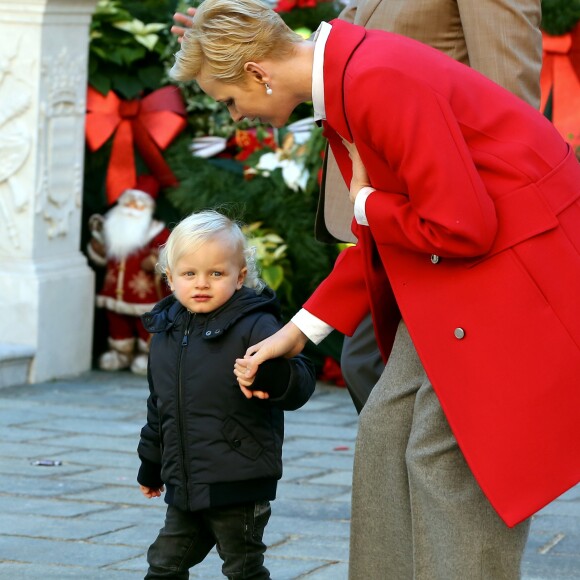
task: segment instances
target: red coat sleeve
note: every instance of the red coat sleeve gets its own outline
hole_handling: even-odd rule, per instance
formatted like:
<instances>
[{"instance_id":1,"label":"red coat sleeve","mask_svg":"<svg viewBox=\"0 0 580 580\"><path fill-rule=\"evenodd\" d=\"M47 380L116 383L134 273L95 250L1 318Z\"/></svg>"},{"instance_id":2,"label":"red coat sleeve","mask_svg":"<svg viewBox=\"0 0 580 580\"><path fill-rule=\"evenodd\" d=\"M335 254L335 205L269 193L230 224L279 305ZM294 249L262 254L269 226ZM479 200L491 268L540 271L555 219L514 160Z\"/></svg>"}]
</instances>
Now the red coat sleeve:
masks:
<instances>
[{"instance_id":1,"label":"red coat sleeve","mask_svg":"<svg viewBox=\"0 0 580 580\"><path fill-rule=\"evenodd\" d=\"M364 264L359 247L353 246L342 251L337 259L333 270L320 285L304 305L304 308L343 334L351 336L369 310L369 306L364 273Z\"/></svg>"},{"instance_id":2,"label":"red coat sleeve","mask_svg":"<svg viewBox=\"0 0 580 580\"><path fill-rule=\"evenodd\" d=\"M374 67L348 77L345 90L346 110L354 140L370 177L371 185L379 189L366 200L366 215L376 244L391 244L414 251L453 257L469 257L487 253L497 233L497 220L493 202L485 188L450 103L430 87L413 76L379 67ZM401 187L401 191L380 191L381 172L393 173Z\"/></svg>"}]
</instances>

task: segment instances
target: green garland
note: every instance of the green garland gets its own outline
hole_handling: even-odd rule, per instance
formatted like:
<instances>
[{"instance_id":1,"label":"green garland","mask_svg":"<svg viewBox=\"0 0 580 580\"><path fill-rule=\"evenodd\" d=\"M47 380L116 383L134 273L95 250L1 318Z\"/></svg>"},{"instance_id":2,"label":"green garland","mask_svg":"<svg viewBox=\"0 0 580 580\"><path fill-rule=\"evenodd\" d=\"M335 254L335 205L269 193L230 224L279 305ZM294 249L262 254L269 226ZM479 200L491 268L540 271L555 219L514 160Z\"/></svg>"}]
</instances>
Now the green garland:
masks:
<instances>
[{"instance_id":1,"label":"green garland","mask_svg":"<svg viewBox=\"0 0 580 580\"><path fill-rule=\"evenodd\" d=\"M558 36L571 31L580 20L580 0L542 0L542 28L547 34Z\"/></svg>"}]
</instances>

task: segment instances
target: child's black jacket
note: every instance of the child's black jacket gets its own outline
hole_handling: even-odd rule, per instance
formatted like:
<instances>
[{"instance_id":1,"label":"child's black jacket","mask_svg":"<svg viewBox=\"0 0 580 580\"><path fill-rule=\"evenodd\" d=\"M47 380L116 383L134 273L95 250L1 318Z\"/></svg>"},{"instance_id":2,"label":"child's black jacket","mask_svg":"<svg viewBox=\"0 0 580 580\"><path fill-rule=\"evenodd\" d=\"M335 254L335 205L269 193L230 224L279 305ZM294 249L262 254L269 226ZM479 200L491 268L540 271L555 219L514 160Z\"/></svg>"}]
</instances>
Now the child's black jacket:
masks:
<instances>
[{"instance_id":1,"label":"child's black jacket","mask_svg":"<svg viewBox=\"0 0 580 580\"><path fill-rule=\"evenodd\" d=\"M246 399L240 390L233 369L235 359L243 357L247 348L269 336L281 327L278 303L273 292L268 287L260 294L243 286L224 306L208 314L191 314L172 296L167 297L141 318L152 336L148 373L150 392L147 404L147 423L142 429L138 452L142 461L138 482L154 489L163 483L166 487L165 501L183 510L196 510L257 500L275 499L277 480L282 476L283 410L297 409L309 399L315 388L315 375L313 365L302 355L290 359L280 358L261 364L253 388L270 392L269 400Z\"/></svg>"}]
</instances>

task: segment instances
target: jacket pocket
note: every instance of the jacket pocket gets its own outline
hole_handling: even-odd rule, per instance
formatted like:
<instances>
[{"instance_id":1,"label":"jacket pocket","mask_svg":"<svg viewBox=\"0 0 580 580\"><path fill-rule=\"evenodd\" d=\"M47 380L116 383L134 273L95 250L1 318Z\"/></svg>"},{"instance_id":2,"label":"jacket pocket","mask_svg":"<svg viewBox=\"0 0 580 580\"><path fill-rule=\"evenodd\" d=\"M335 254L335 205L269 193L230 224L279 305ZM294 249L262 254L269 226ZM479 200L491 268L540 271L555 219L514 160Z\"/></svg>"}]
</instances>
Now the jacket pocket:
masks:
<instances>
[{"instance_id":1,"label":"jacket pocket","mask_svg":"<svg viewBox=\"0 0 580 580\"><path fill-rule=\"evenodd\" d=\"M253 460L257 459L260 456L264 449L263 445L253 436L251 432L235 419L229 416L224 422L221 430L223 435L232 449L242 455Z\"/></svg>"},{"instance_id":2,"label":"jacket pocket","mask_svg":"<svg viewBox=\"0 0 580 580\"><path fill-rule=\"evenodd\" d=\"M559 215L565 210L580 199L580 185L578 181L578 171L577 162L574 152L569 148L568 154L561 163L539 181L510 192L494 200L498 222L498 230L496 238L490 251L483 256L468 261L468 267L473 267L486 259L518 244L559 227Z\"/></svg>"},{"instance_id":3,"label":"jacket pocket","mask_svg":"<svg viewBox=\"0 0 580 580\"><path fill-rule=\"evenodd\" d=\"M534 184L512 192L494 201L498 220L498 232L492 247L485 255L467 262L467 268L472 267L507 249L511 248L524 241L556 228L558 224L557 217L538 192Z\"/></svg>"}]
</instances>

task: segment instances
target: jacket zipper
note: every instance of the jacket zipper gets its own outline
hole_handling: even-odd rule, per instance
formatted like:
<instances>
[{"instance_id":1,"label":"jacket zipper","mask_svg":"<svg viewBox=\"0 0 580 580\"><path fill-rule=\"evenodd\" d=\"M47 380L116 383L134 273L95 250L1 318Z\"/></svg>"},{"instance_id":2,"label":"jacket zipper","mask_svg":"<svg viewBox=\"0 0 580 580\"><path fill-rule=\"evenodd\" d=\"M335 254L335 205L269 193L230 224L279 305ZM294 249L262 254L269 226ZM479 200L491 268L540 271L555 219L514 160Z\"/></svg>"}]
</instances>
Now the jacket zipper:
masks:
<instances>
[{"instance_id":1,"label":"jacket zipper","mask_svg":"<svg viewBox=\"0 0 580 580\"><path fill-rule=\"evenodd\" d=\"M189 312L186 327L182 339L178 367L178 401L179 433L181 449L181 453L182 469L185 487L186 500L186 504L189 508L189 486L187 469L188 461L184 430L185 430L185 416L183 408L183 392L182 369L182 362L186 347L188 346L188 337L191 331L190 326L196 315Z\"/></svg>"}]
</instances>

